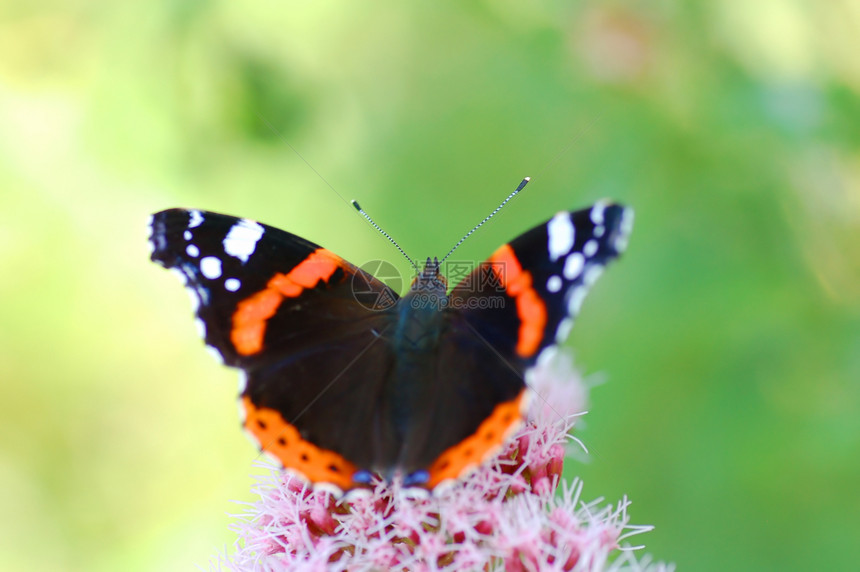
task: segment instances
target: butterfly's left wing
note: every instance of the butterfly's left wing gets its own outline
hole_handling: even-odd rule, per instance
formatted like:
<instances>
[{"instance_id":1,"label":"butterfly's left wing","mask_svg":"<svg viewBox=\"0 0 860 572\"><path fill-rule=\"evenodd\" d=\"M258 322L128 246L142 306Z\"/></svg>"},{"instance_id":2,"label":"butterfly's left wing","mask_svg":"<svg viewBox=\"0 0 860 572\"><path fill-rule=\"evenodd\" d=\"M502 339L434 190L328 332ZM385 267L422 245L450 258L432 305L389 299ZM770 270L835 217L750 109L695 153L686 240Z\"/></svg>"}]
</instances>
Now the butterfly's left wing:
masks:
<instances>
[{"instance_id":1,"label":"butterfly's left wing","mask_svg":"<svg viewBox=\"0 0 860 572\"><path fill-rule=\"evenodd\" d=\"M343 489L353 487L352 474L372 462L374 449L387 439L374 430L379 413L376 400L394 355L383 335L391 326L391 309L399 297L383 283L324 248L282 230L245 219L199 210L172 209L152 215L150 243L153 261L178 272L192 295L206 344L216 350L226 364L244 370L241 403L245 416L244 425L264 449L280 459L284 465L316 483L332 483Z\"/></svg>"}]
</instances>

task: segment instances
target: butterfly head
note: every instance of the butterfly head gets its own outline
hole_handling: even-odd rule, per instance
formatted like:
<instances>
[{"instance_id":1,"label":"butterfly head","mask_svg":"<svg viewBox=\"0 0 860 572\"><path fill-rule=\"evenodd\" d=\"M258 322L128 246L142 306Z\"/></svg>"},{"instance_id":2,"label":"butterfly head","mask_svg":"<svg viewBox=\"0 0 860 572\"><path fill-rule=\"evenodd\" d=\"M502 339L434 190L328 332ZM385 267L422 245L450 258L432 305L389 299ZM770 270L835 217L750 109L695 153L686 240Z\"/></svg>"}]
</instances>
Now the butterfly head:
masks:
<instances>
[{"instance_id":1,"label":"butterfly head","mask_svg":"<svg viewBox=\"0 0 860 572\"><path fill-rule=\"evenodd\" d=\"M423 270L416 276L411 285L410 291L419 292L426 294L433 294L441 296L445 296L447 289L447 279L441 274L439 261L435 256L432 260L428 257L425 263Z\"/></svg>"}]
</instances>

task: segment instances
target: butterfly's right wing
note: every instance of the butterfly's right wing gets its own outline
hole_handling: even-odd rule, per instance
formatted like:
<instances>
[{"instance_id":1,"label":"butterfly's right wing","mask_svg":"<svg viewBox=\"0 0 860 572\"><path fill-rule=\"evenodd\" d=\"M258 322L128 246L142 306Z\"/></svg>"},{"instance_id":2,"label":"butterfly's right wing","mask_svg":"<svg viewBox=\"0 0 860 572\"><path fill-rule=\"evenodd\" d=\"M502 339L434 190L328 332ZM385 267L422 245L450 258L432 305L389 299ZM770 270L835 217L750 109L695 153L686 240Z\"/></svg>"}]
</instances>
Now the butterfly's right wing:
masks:
<instances>
[{"instance_id":1,"label":"butterfly's right wing","mask_svg":"<svg viewBox=\"0 0 860 572\"><path fill-rule=\"evenodd\" d=\"M586 294L608 264L625 249L633 220L633 210L617 204L599 202L589 208L571 212L562 212L497 249L486 262L453 289L451 296L453 307L460 307L459 316L503 358L521 372L535 364L542 351L566 339Z\"/></svg>"},{"instance_id":2,"label":"butterfly's right wing","mask_svg":"<svg viewBox=\"0 0 860 572\"><path fill-rule=\"evenodd\" d=\"M624 250L632 223L632 210L618 205L599 203L590 208L574 212L562 212L504 245L453 289L449 297L447 334L440 344L436 369L439 373L434 386L439 402L447 403L446 415L424 430L440 437L432 442L447 442L450 447L439 454L429 468L429 486L459 475L467 468L480 462L499 448L521 421L523 409L527 401L526 372L536 363L540 353L564 340L579 310L583 297L608 263Z\"/></svg>"}]
</instances>

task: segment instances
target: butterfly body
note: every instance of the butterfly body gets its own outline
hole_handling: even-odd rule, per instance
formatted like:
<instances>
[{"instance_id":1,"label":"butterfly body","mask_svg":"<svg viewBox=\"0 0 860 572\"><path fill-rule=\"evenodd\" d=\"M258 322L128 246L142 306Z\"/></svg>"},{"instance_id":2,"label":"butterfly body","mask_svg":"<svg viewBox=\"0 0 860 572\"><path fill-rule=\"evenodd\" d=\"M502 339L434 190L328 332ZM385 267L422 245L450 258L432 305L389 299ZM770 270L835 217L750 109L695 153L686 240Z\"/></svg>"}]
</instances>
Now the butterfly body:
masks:
<instances>
[{"instance_id":1,"label":"butterfly body","mask_svg":"<svg viewBox=\"0 0 860 572\"><path fill-rule=\"evenodd\" d=\"M322 247L284 231L244 219L197 210L172 209L155 214L151 224L152 259L167 268L178 270L195 300L205 339L227 365L241 369L245 382L239 393L244 427L259 444L286 467L316 484L346 490L365 485L371 472L390 480L399 474L407 484L431 489L487 459L521 423L529 394L525 376L541 354L563 340L585 292L608 261L624 249L633 211L617 205L599 204L581 211L562 213L498 249L487 261L474 267L450 292L437 260L429 260L402 298L379 280Z\"/></svg>"}]
</instances>

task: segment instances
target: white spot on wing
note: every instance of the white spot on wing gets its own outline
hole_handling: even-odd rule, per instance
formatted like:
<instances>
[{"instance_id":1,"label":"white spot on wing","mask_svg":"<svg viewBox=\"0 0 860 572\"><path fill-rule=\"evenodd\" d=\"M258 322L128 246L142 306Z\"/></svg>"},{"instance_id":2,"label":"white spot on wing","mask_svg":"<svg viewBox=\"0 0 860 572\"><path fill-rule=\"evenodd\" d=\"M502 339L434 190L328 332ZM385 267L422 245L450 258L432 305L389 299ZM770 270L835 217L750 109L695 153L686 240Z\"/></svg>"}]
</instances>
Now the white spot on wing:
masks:
<instances>
[{"instance_id":1,"label":"white spot on wing","mask_svg":"<svg viewBox=\"0 0 860 572\"><path fill-rule=\"evenodd\" d=\"M634 218L634 213L633 209L629 207L625 207L622 213L622 217L620 227L623 233L628 234L632 231L632 227Z\"/></svg>"},{"instance_id":2,"label":"white spot on wing","mask_svg":"<svg viewBox=\"0 0 860 572\"><path fill-rule=\"evenodd\" d=\"M184 286L188 286L188 280L186 275L182 271L177 268L169 268L170 272L177 276Z\"/></svg>"},{"instance_id":3,"label":"white spot on wing","mask_svg":"<svg viewBox=\"0 0 860 572\"><path fill-rule=\"evenodd\" d=\"M153 228L154 220L154 215L150 215L148 220L147 227L152 231L148 239L148 243L150 251L150 255L154 254L156 246L155 241L155 229Z\"/></svg>"},{"instance_id":4,"label":"white spot on wing","mask_svg":"<svg viewBox=\"0 0 860 572\"><path fill-rule=\"evenodd\" d=\"M220 259L213 256L206 256L200 262L200 268L203 275L209 279L216 279L220 277L222 271Z\"/></svg>"},{"instance_id":5,"label":"white spot on wing","mask_svg":"<svg viewBox=\"0 0 860 572\"><path fill-rule=\"evenodd\" d=\"M568 315L574 316L579 313L582 303L587 293L587 288L581 286L573 289L568 300Z\"/></svg>"},{"instance_id":6,"label":"white spot on wing","mask_svg":"<svg viewBox=\"0 0 860 572\"><path fill-rule=\"evenodd\" d=\"M264 233L264 228L256 222L245 219L241 219L231 227L227 235L223 241L224 250L230 255L240 259L244 264L255 250L257 242L261 239Z\"/></svg>"},{"instance_id":7,"label":"white spot on wing","mask_svg":"<svg viewBox=\"0 0 860 572\"><path fill-rule=\"evenodd\" d=\"M192 238L192 234L190 230L186 230L183 232L183 236L186 241L190 241Z\"/></svg>"},{"instance_id":8,"label":"white spot on wing","mask_svg":"<svg viewBox=\"0 0 860 572\"><path fill-rule=\"evenodd\" d=\"M547 225L548 241L548 248L551 260L555 261L562 256L570 252L575 240L575 230L569 214L570 213L562 212L554 216Z\"/></svg>"},{"instance_id":9,"label":"white spot on wing","mask_svg":"<svg viewBox=\"0 0 860 572\"><path fill-rule=\"evenodd\" d=\"M553 275L547 280L546 287L549 292L554 293L558 292L562 286L562 280L558 275Z\"/></svg>"},{"instance_id":10,"label":"white spot on wing","mask_svg":"<svg viewBox=\"0 0 860 572\"><path fill-rule=\"evenodd\" d=\"M593 239L589 239L586 243L583 248L583 253L588 257L592 257L597 251L599 246L597 241Z\"/></svg>"},{"instance_id":11,"label":"white spot on wing","mask_svg":"<svg viewBox=\"0 0 860 572\"><path fill-rule=\"evenodd\" d=\"M600 265L592 265L586 271L584 277L584 282L586 286L590 286L594 284L601 274L603 273L604 267Z\"/></svg>"},{"instance_id":12,"label":"white spot on wing","mask_svg":"<svg viewBox=\"0 0 860 572\"><path fill-rule=\"evenodd\" d=\"M246 371L240 370L239 375L239 382L238 389L240 396L245 392L247 385L248 380ZM244 417L244 407L240 407L242 411ZM240 404L242 403L240 399Z\"/></svg>"},{"instance_id":13,"label":"white spot on wing","mask_svg":"<svg viewBox=\"0 0 860 572\"><path fill-rule=\"evenodd\" d=\"M241 395L237 401L238 416L240 420L240 424L244 427L246 420L247 416L247 412ZM258 446L256 439L254 441L256 446Z\"/></svg>"},{"instance_id":14,"label":"white spot on wing","mask_svg":"<svg viewBox=\"0 0 860 572\"><path fill-rule=\"evenodd\" d=\"M555 340L557 342L563 342L568 336L572 328L573 324L573 318L567 317L560 322L556 331Z\"/></svg>"},{"instance_id":15,"label":"white spot on wing","mask_svg":"<svg viewBox=\"0 0 860 572\"><path fill-rule=\"evenodd\" d=\"M198 226L202 223L204 219L201 212L197 210L193 210L189 212L190 217L188 227L189 229L194 228Z\"/></svg>"},{"instance_id":16,"label":"white spot on wing","mask_svg":"<svg viewBox=\"0 0 860 572\"><path fill-rule=\"evenodd\" d=\"M550 362L555 357L558 352L558 348L554 345L550 345L542 350L537 359L537 366L543 366Z\"/></svg>"},{"instance_id":17,"label":"white spot on wing","mask_svg":"<svg viewBox=\"0 0 860 572\"><path fill-rule=\"evenodd\" d=\"M336 498L340 498L343 494L343 490L336 485L322 481L311 484L314 491L327 492Z\"/></svg>"},{"instance_id":18,"label":"white spot on wing","mask_svg":"<svg viewBox=\"0 0 860 572\"><path fill-rule=\"evenodd\" d=\"M228 278L225 282L224 286L226 290L233 292L237 291L241 287L241 283L238 279L234 278Z\"/></svg>"},{"instance_id":19,"label":"white spot on wing","mask_svg":"<svg viewBox=\"0 0 860 572\"><path fill-rule=\"evenodd\" d=\"M200 338L205 340L206 336L206 328L204 322L199 318L195 318L195 324L198 334Z\"/></svg>"},{"instance_id":20,"label":"white spot on wing","mask_svg":"<svg viewBox=\"0 0 860 572\"><path fill-rule=\"evenodd\" d=\"M354 488L345 492L343 499L352 502L359 499L365 499L371 497L373 493L371 490L363 488Z\"/></svg>"},{"instance_id":21,"label":"white spot on wing","mask_svg":"<svg viewBox=\"0 0 860 572\"><path fill-rule=\"evenodd\" d=\"M634 210L628 207L623 210L620 223L620 231L613 245L616 251L620 253L626 249L629 235L632 230L634 215Z\"/></svg>"},{"instance_id":22,"label":"white spot on wing","mask_svg":"<svg viewBox=\"0 0 860 572\"><path fill-rule=\"evenodd\" d=\"M606 200L600 200L594 204L590 212L590 219L594 224L599 226L604 224L604 215L607 204Z\"/></svg>"},{"instance_id":23,"label":"white spot on wing","mask_svg":"<svg viewBox=\"0 0 860 572\"><path fill-rule=\"evenodd\" d=\"M185 287L185 291L187 292L191 301L192 308L192 312L196 314L202 302L204 305L208 299L208 291L200 285L191 286L191 284L197 282L190 279L183 271L178 268L169 268L170 272L177 276Z\"/></svg>"},{"instance_id":24,"label":"white spot on wing","mask_svg":"<svg viewBox=\"0 0 860 572\"><path fill-rule=\"evenodd\" d=\"M189 244L186 248L186 252L190 257L194 257L195 259L198 255L199 257L200 252L198 247L192 244Z\"/></svg>"},{"instance_id":25,"label":"white spot on wing","mask_svg":"<svg viewBox=\"0 0 860 572\"><path fill-rule=\"evenodd\" d=\"M199 285L195 288L188 288L187 290L192 300L193 312L196 314L200 305L206 306L209 302L209 290Z\"/></svg>"},{"instance_id":26,"label":"white spot on wing","mask_svg":"<svg viewBox=\"0 0 860 572\"><path fill-rule=\"evenodd\" d=\"M188 294L191 301L192 309L192 314L197 314L201 303L201 300L199 296L196 291L191 289L187 289Z\"/></svg>"},{"instance_id":27,"label":"white spot on wing","mask_svg":"<svg viewBox=\"0 0 860 572\"><path fill-rule=\"evenodd\" d=\"M566 257L563 271L564 277L569 280L573 280L577 278L583 269L584 263L584 258L582 254L578 252L574 252Z\"/></svg>"},{"instance_id":28,"label":"white spot on wing","mask_svg":"<svg viewBox=\"0 0 860 572\"><path fill-rule=\"evenodd\" d=\"M206 344L205 349L220 363L224 363L224 358L218 350L212 346Z\"/></svg>"},{"instance_id":29,"label":"white spot on wing","mask_svg":"<svg viewBox=\"0 0 860 572\"><path fill-rule=\"evenodd\" d=\"M416 487L418 486L412 486L402 490L402 494L404 498L412 500L424 500L429 498L431 494L427 489Z\"/></svg>"}]
</instances>

